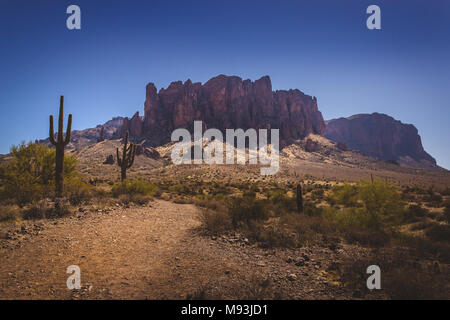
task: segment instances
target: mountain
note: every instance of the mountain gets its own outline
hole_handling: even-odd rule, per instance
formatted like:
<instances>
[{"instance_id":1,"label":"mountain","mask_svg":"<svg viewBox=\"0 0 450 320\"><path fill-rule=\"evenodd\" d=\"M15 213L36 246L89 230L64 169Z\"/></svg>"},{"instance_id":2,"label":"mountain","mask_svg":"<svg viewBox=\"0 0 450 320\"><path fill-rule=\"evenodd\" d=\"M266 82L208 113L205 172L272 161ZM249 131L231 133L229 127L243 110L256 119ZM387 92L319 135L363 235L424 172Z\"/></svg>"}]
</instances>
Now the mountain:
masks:
<instances>
[{"instance_id":1,"label":"mountain","mask_svg":"<svg viewBox=\"0 0 450 320\"><path fill-rule=\"evenodd\" d=\"M400 164L414 167L427 168L437 167L436 160L425 151L421 143L421 139L415 126L411 124L405 124L385 114L375 113L370 114L359 114L346 118L333 119L326 122L326 132L325 136L329 139L338 142L345 143L348 148L359 151L369 156L390 161L394 161Z\"/></svg>"},{"instance_id":2,"label":"mountain","mask_svg":"<svg viewBox=\"0 0 450 320\"><path fill-rule=\"evenodd\" d=\"M244 80L236 76L220 75L211 79L204 84L190 82L192 80L172 82L167 89L161 88L158 93L154 83L149 83L146 87L146 96L143 118L137 112L131 119L125 118L123 123L122 134L128 130L133 140L140 142L145 140L148 145L153 146L161 145L170 141L171 133L178 128L185 128L192 132L194 120L201 120L207 128L217 128L223 132L227 129L245 129L276 128L280 129L280 145L286 145L295 140L303 138L309 134L325 135L325 123L317 105L317 99L297 90L282 90L272 91L271 79L267 75L256 81Z\"/></svg>"},{"instance_id":3,"label":"mountain","mask_svg":"<svg viewBox=\"0 0 450 320\"><path fill-rule=\"evenodd\" d=\"M120 137L120 130L123 124L124 118L122 117L115 117L102 125L98 125L94 128L90 128L82 130L72 130L70 144L66 147L69 149L79 149L85 146L93 144L97 142L100 137L102 128L103 128L103 135L105 139L115 139ZM49 138L45 138L47 139L39 140L39 143L45 144L51 146Z\"/></svg>"}]
</instances>

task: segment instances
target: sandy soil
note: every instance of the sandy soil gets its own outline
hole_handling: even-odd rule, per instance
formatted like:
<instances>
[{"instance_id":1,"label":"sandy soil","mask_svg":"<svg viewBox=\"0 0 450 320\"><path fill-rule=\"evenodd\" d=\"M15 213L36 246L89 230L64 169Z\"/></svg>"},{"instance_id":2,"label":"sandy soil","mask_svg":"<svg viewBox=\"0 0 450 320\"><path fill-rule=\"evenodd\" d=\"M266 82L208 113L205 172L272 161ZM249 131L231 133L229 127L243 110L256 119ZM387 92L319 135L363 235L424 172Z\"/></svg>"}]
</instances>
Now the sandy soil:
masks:
<instances>
[{"instance_id":1,"label":"sandy soil","mask_svg":"<svg viewBox=\"0 0 450 320\"><path fill-rule=\"evenodd\" d=\"M346 291L334 276L333 267L342 257L357 254L357 248L302 248L294 250L270 250L257 247L235 234L217 238L201 236L198 231L197 207L189 204L176 204L156 199L147 205L126 208L118 205L109 209L86 210L69 217L56 220L45 220L0 226L0 299L181 299L204 296L208 298L274 298L307 299L351 298L353 293ZM66 267L77 264L81 270L81 290L69 290L66 285L67 278Z\"/></svg>"}]
</instances>

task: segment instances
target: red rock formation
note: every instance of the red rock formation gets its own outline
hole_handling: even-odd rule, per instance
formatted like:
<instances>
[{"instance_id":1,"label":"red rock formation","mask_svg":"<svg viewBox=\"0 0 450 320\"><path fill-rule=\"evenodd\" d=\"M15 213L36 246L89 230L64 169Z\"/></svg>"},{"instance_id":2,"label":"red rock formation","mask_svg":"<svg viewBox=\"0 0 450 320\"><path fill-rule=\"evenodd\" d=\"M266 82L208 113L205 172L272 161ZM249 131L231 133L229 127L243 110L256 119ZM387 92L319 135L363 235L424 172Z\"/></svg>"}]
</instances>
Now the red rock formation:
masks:
<instances>
[{"instance_id":1,"label":"red rock formation","mask_svg":"<svg viewBox=\"0 0 450 320\"><path fill-rule=\"evenodd\" d=\"M187 80L184 84L180 81L171 83L167 89L161 89L158 94L154 83L149 83L146 88L145 115L141 122L138 113L130 120L124 120L123 132L128 129L132 137L138 140L146 139L148 145L156 146L170 141L171 132L178 128L186 128L192 132L194 120L202 120L206 128L216 128L220 130L241 128L245 130L249 128L280 128L281 145L304 137L311 133L325 135L325 125L322 115L318 109L316 98L306 95L299 90L279 91L273 92L270 78L266 76L254 82L234 76L220 75L207 81L204 85Z\"/></svg>"},{"instance_id":2,"label":"red rock formation","mask_svg":"<svg viewBox=\"0 0 450 320\"><path fill-rule=\"evenodd\" d=\"M361 114L352 116L348 118L340 118L327 121L326 133L326 137L337 142L344 142L350 149L357 150L367 155L384 160L394 160L404 164L422 167L436 167L436 160L424 151L417 129L412 124L404 124L385 114L374 113L372 114Z\"/></svg>"},{"instance_id":3,"label":"red rock formation","mask_svg":"<svg viewBox=\"0 0 450 320\"><path fill-rule=\"evenodd\" d=\"M125 137L126 131L129 131L130 136L133 137L139 137L142 135L142 131L144 120L143 118L139 116L139 112L136 112L132 118L131 119L125 118L124 119L121 133L121 137Z\"/></svg>"}]
</instances>

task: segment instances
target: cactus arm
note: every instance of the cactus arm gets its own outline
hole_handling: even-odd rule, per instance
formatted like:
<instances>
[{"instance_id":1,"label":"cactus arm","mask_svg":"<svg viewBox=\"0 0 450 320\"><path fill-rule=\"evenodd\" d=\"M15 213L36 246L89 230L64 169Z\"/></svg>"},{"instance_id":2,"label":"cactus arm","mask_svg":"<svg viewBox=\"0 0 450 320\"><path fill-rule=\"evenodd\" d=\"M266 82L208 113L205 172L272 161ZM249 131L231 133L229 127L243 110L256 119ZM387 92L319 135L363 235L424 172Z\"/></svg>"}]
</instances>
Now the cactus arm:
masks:
<instances>
[{"instance_id":1,"label":"cactus arm","mask_svg":"<svg viewBox=\"0 0 450 320\"><path fill-rule=\"evenodd\" d=\"M56 145L56 142L54 138L54 124L53 117L54 116L50 115L50 122L49 135L50 143L51 141L52 145Z\"/></svg>"},{"instance_id":2,"label":"cactus arm","mask_svg":"<svg viewBox=\"0 0 450 320\"><path fill-rule=\"evenodd\" d=\"M72 118L72 114L69 114L68 122L67 126L66 135L64 143L64 145L67 145L70 141L71 134Z\"/></svg>"}]
</instances>

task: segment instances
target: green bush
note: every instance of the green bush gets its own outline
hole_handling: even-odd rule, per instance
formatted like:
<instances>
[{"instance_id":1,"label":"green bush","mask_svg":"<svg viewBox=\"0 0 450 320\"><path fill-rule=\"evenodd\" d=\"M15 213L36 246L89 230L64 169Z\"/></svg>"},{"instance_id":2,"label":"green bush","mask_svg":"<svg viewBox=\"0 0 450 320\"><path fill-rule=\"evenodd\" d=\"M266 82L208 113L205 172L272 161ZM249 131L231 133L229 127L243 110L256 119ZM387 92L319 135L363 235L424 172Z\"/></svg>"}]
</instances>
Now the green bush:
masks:
<instances>
[{"instance_id":1,"label":"green bush","mask_svg":"<svg viewBox=\"0 0 450 320\"><path fill-rule=\"evenodd\" d=\"M358 195L358 191L356 186L352 185L345 183L347 184L345 184L341 186L337 186L333 189L332 194L329 200L332 204L338 204L343 205L346 207L352 207L356 206Z\"/></svg>"},{"instance_id":2,"label":"green bush","mask_svg":"<svg viewBox=\"0 0 450 320\"><path fill-rule=\"evenodd\" d=\"M362 182L358 184L358 198L362 201L364 208L364 213L367 215L368 221L372 228L381 230L388 226L397 224L403 219L404 209L404 205L400 198L397 188L393 185L377 179L372 182Z\"/></svg>"},{"instance_id":3,"label":"green bush","mask_svg":"<svg viewBox=\"0 0 450 320\"><path fill-rule=\"evenodd\" d=\"M12 146L10 154L10 158L7 162L0 164L0 184L2 187L0 197L3 199L12 199L21 206L50 195L54 188L53 186L55 169L55 150L51 149L44 145L30 142L26 146L23 142L20 146ZM64 163L64 178L74 177L76 173L76 159L72 156L65 156Z\"/></svg>"},{"instance_id":4,"label":"green bush","mask_svg":"<svg viewBox=\"0 0 450 320\"><path fill-rule=\"evenodd\" d=\"M360 182L352 188L346 187L337 190L337 197L335 193L334 198L341 202L346 204L359 202L363 206L357 207L345 208L341 210L337 210L332 208L325 208L323 214L324 218L334 224L343 235L347 241L359 243L363 245L380 246L389 242L391 237L396 234L396 226L400 224L405 219L404 214L404 205L400 198L398 191L396 187L383 181L375 179L373 182ZM351 197L347 196L351 193Z\"/></svg>"},{"instance_id":5,"label":"green bush","mask_svg":"<svg viewBox=\"0 0 450 320\"><path fill-rule=\"evenodd\" d=\"M76 205L80 204L84 201L89 200L92 196L92 186L84 182L78 177L71 177L65 181L64 186L64 192L67 197L69 201L72 205Z\"/></svg>"},{"instance_id":6,"label":"green bush","mask_svg":"<svg viewBox=\"0 0 450 320\"><path fill-rule=\"evenodd\" d=\"M124 181L115 183L112 187L111 191L114 197L119 197L120 195L127 194L129 195L138 194L149 196L153 196L157 192L159 188L155 185L151 183L144 180L126 180Z\"/></svg>"}]
</instances>

